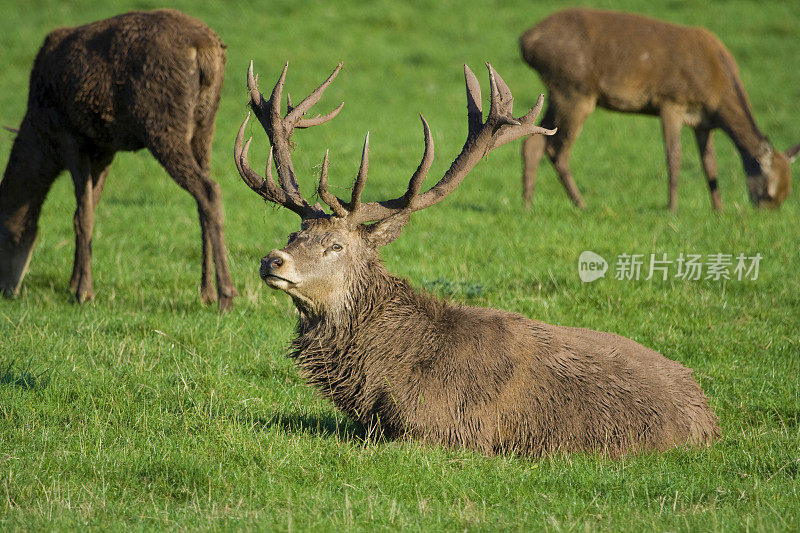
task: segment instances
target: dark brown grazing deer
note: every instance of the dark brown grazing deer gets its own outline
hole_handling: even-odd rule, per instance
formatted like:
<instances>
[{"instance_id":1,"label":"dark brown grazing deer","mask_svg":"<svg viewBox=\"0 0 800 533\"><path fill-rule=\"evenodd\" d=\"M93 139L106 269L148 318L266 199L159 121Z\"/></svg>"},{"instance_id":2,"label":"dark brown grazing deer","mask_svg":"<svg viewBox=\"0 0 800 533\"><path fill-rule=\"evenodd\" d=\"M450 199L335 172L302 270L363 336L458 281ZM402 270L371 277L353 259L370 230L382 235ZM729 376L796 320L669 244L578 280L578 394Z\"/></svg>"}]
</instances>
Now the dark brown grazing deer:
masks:
<instances>
[{"instance_id":1,"label":"dark brown grazing deer","mask_svg":"<svg viewBox=\"0 0 800 533\"><path fill-rule=\"evenodd\" d=\"M706 29L680 26L633 14L578 8L555 13L521 35L519 41L523 59L537 71L548 90L548 106L541 124L546 128L559 127L553 137L533 136L526 139L523 148L523 199L530 206L540 159L546 151L573 203L580 208L585 206L570 170L569 155L586 119L597 106L616 111L660 116L666 151L669 180L669 210L677 211L677 184L681 155L680 132L682 124L693 128L710 191L713 208L719 210L723 206L717 187L717 168L711 133L719 127L732 139L742 158L751 201L755 206L778 207L789 193L791 184L790 161L800 150L800 143L785 154L775 150L757 127L734 58L717 37Z\"/></svg>"},{"instance_id":2,"label":"dark brown grazing deer","mask_svg":"<svg viewBox=\"0 0 800 533\"><path fill-rule=\"evenodd\" d=\"M268 100L259 91L251 67L248 80L251 107L269 136L271 146L265 181L248 165L249 140L244 144L245 121L236 137L234 155L242 179L263 198L296 212L302 219L300 231L291 234L286 248L271 251L261 262L260 274L267 285L291 295L299 312L298 335L292 344L292 354L305 378L350 417L388 437L410 436L434 444L469 448L487 454L506 452L534 455L571 451L595 451L613 456L637 450L662 450L680 445L706 445L720 434L716 419L690 369L628 339L613 334L546 324L504 311L447 304L412 288L409 282L387 273L376 250L397 238L412 213L441 202L489 151L524 135L554 133L533 125L543 101L521 118L513 118L511 90L490 66L491 107L486 121L482 119L480 86L472 72L466 67L468 133L464 148L438 183L420 195L420 189L432 163L434 151L430 130L423 117L425 151L404 195L388 201L364 203L361 198L368 170L368 137L349 202L332 195L327 186L328 154L324 158L317 193L334 213L328 215L319 204L311 205L299 192L290 152L293 129L324 123L338 114L338 109L323 117L302 118L340 71L341 64L324 83L296 107L281 115L281 96L286 74L285 68ZM274 156L280 187L270 177Z\"/></svg>"},{"instance_id":3,"label":"dark brown grazing deer","mask_svg":"<svg viewBox=\"0 0 800 533\"><path fill-rule=\"evenodd\" d=\"M219 309L229 309L236 294L229 271L223 228L223 213L220 186L208 176L214 123L224 76L225 46L215 32L198 20L175 10L128 13L79 27L58 29L50 33L39 51L31 73L27 111L15 139L0 188L0 290L6 295L16 295L28 266L37 235L41 206L56 177L66 168L72 175L77 203L74 219L76 246L70 285L79 303L93 298L91 243L95 212L114 153L147 148L175 181L197 200L202 236L202 263L201 296L206 303L218 299ZM217 293L213 290L212 269L216 271Z\"/></svg>"}]
</instances>

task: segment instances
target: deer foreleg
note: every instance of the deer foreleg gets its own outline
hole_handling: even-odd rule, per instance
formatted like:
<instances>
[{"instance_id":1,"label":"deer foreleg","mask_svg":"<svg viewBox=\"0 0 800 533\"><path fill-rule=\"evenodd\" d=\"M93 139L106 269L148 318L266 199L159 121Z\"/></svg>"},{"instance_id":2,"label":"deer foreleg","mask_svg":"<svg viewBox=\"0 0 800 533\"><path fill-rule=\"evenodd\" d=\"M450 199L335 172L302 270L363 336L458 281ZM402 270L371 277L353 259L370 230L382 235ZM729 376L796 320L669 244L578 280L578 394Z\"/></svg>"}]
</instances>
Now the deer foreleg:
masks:
<instances>
[{"instance_id":1,"label":"deer foreleg","mask_svg":"<svg viewBox=\"0 0 800 533\"><path fill-rule=\"evenodd\" d=\"M538 168L548 142L548 137L539 134L535 134L528 137L524 140L522 149L523 163L523 199L526 206L530 207L538 173ZM540 125L545 128L551 129L555 127L553 105L547 107L547 109Z\"/></svg>"},{"instance_id":2,"label":"deer foreleg","mask_svg":"<svg viewBox=\"0 0 800 533\"><path fill-rule=\"evenodd\" d=\"M531 135L524 140L522 150L524 170L523 171L523 199L526 206L530 207L537 177L538 168L546 146L547 138L542 135Z\"/></svg>"},{"instance_id":3,"label":"deer foreleg","mask_svg":"<svg viewBox=\"0 0 800 533\"><path fill-rule=\"evenodd\" d=\"M677 188L681 157L680 131L681 125L681 113L674 109L665 107L661 110L662 130L664 139L667 163L669 183L668 190L668 207L670 211L677 212Z\"/></svg>"},{"instance_id":4,"label":"deer foreleg","mask_svg":"<svg viewBox=\"0 0 800 533\"><path fill-rule=\"evenodd\" d=\"M553 123L558 129L554 135L548 138L546 145L546 150L567 193L575 206L579 208L584 208L585 204L579 192L570 169L569 160L572 145L580 134L584 123L595 107L595 100L592 96L578 95L565 95L554 91L550 93L551 99L546 117L554 117Z\"/></svg>"},{"instance_id":5,"label":"deer foreleg","mask_svg":"<svg viewBox=\"0 0 800 533\"><path fill-rule=\"evenodd\" d=\"M80 303L94 298L92 274L91 269L91 241L93 233L95 211L100 199L104 184L113 155L94 160L83 160L79 163L74 164L71 170L74 185L77 206L73 220L76 237L75 255L70 283L70 287Z\"/></svg>"},{"instance_id":6,"label":"deer foreleg","mask_svg":"<svg viewBox=\"0 0 800 533\"><path fill-rule=\"evenodd\" d=\"M695 129L695 135L703 167L707 180L712 203L713 209L718 211L722 209L722 201L718 190L717 175L717 168L712 136L711 135L711 130L699 129Z\"/></svg>"},{"instance_id":7,"label":"deer foreleg","mask_svg":"<svg viewBox=\"0 0 800 533\"><path fill-rule=\"evenodd\" d=\"M91 244L94 222L94 209L93 186L89 161L85 159L78 163L75 168L70 169L72 175L77 206L73 220L76 242L73 269L70 281L70 287L74 293L77 301L81 303L94 299L91 263Z\"/></svg>"}]
</instances>

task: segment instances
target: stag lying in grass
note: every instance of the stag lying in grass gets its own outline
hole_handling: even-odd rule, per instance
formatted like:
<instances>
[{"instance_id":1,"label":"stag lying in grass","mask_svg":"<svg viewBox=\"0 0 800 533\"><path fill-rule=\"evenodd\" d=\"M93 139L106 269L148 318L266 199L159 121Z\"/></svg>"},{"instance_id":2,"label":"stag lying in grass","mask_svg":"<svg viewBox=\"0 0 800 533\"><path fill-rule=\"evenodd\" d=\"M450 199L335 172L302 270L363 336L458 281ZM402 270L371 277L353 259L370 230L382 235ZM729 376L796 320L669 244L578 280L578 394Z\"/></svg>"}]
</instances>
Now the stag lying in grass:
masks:
<instances>
[{"instance_id":1,"label":"stag lying in grass","mask_svg":"<svg viewBox=\"0 0 800 533\"><path fill-rule=\"evenodd\" d=\"M719 433L716 419L690 369L630 340L613 334L551 325L500 310L451 305L414 290L409 283L388 273L376 250L397 238L413 212L435 205L455 189L473 167L491 150L522 136L554 133L533 125L543 101L521 118L513 118L511 91L490 66L491 108L485 122L482 117L480 85L467 67L468 135L462 151L438 183L420 195L420 189L433 161L433 140L424 118L425 154L404 195L392 200L366 203L360 200L368 169L368 138L349 202L332 195L327 186L328 154L323 163L317 192L333 213L328 215L319 204L312 205L300 195L290 153L292 130L328 121L339 111L311 119L302 118L336 76L341 66L310 96L283 116L280 110L285 68L268 100L259 91L251 68L248 79L251 107L268 134L271 145L265 181L248 164L249 141L244 142L245 120L235 141L235 162L244 181L263 198L292 210L302 218L301 230L290 235L288 245L263 257L259 273L268 286L290 294L299 312L298 337L292 342L292 354L305 378L351 418L390 437L406 436L452 447L465 447L487 454L506 452L537 455L569 451L595 451L613 456L632 451L709 444ZM280 186L270 177L273 157Z\"/></svg>"},{"instance_id":2,"label":"stag lying in grass","mask_svg":"<svg viewBox=\"0 0 800 533\"><path fill-rule=\"evenodd\" d=\"M789 194L791 182L790 161L800 150L800 143L785 153L775 150L757 127L733 56L711 32L702 28L684 27L633 14L579 8L557 12L522 34L519 40L522 56L539 74L548 91L548 106L541 125L559 130L553 137L531 136L524 143L523 197L527 205L531 202L539 163L545 151L552 162L567 193L577 207L585 205L573 178L569 164L570 151L587 118L597 106L616 111L660 116L667 158L669 182L669 210L677 210L677 183L681 157L680 129L685 124L694 130L714 209L721 209L722 203L717 186L717 169L712 137L713 130L720 128L732 139L742 158L751 202L757 206L778 207Z\"/></svg>"},{"instance_id":3,"label":"stag lying in grass","mask_svg":"<svg viewBox=\"0 0 800 533\"><path fill-rule=\"evenodd\" d=\"M27 111L15 139L0 188L0 290L6 295L16 295L28 266L37 235L41 206L56 177L66 168L72 175L77 203L74 219L76 246L70 285L79 303L93 298L91 246L95 212L114 153L147 148L178 184L192 194L197 203L202 235L202 263L201 298L208 303L218 299L220 309L229 309L236 294L229 271L223 229L222 199L219 185L208 176L214 124L224 74L225 46L214 31L198 20L173 9L125 14L76 28L61 28L50 33L39 51L31 73ZM153 225L154 229L169 227L168 220ZM213 289L212 270L216 271L217 293Z\"/></svg>"}]
</instances>

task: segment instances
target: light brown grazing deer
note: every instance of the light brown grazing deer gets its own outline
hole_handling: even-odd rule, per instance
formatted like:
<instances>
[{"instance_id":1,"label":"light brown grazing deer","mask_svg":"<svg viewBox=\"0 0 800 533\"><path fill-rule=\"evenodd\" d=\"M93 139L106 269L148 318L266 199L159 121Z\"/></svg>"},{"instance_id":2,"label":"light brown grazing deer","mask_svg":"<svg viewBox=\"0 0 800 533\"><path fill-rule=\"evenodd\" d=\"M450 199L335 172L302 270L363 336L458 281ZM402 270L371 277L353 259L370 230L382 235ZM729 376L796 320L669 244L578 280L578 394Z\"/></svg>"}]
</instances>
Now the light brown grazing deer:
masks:
<instances>
[{"instance_id":1,"label":"light brown grazing deer","mask_svg":"<svg viewBox=\"0 0 800 533\"><path fill-rule=\"evenodd\" d=\"M465 447L487 454L507 452L535 455L572 451L595 451L613 456L639 450L663 450L680 445L706 445L720 434L716 419L690 369L628 339L608 333L550 325L504 311L447 304L412 288L409 282L387 273L376 250L397 238L412 213L442 202L488 152L524 135L554 133L533 125L543 101L521 118L513 118L511 90L490 66L491 107L486 121L482 118L480 86L472 72L466 67L468 134L462 151L436 185L420 195L420 189L432 163L434 151L430 130L423 117L425 151L404 195L388 201L361 202L368 166L368 137L349 202L334 196L327 188L328 153L323 162L317 193L334 213L328 215L319 204L312 205L300 195L290 152L292 131L331 120L342 106L324 117L302 118L338 73L341 66L303 102L281 115L281 97L286 75L285 67L268 100L259 91L251 67L248 78L251 107L269 136L271 147L264 180L248 164L249 141L243 142L247 118L236 137L234 153L237 167L244 181L263 198L296 212L302 219L300 231L290 234L288 246L271 252L261 260L260 274L267 285L291 295L299 312L298 337L292 342L292 355L305 378L348 416L388 437L410 437L451 447ZM270 175L274 158L280 185Z\"/></svg>"},{"instance_id":2,"label":"light brown grazing deer","mask_svg":"<svg viewBox=\"0 0 800 533\"><path fill-rule=\"evenodd\" d=\"M237 292L230 277L223 231L223 213L220 186L208 176L215 117L224 76L225 46L215 32L200 21L173 9L128 13L79 27L58 29L50 33L39 51L31 73L27 111L15 139L0 188L0 290L6 295L16 295L28 266L37 235L41 206L56 177L66 168L72 175L77 203L74 219L76 246L70 285L79 303L94 298L91 263L91 244L95 212L114 153L147 148L176 182L196 199L202 234L202 261L201 298L207 303L218 299L219 309L229 309ZM216 269L217 292L211 276ZM167 221L155 227L169 227Z\"/></svg>"},{"instance_id":3,"label":"light brown grazing deer","mask_svg":"<svg viewBox=\"0 0 800 533\"><path fill-rule=\"evenodd\" d=\"M633 14L578 8L555 13L521 35L519 41L523 59L537 71L548 90L548 106L541 124L546 128L559 127L553 137L531 136L524 143L523 199L530 206L540 159L546 151L568 195L577 207L585 205L573 178L569 164L570 151L587 118L597 106L616 111L660 116L662 125L669 176L669 210L677 211L677 184L681 155L680 132L682 124L693 128L710 191L713 208L719 210L723 206L717 186L717 168L711 133L718 127L729 135L740 153L746 174L750 199L755 206L778 207L789 193L791 184L790 161L800 150L800 143L785 154L775 150L757 127L734 58L719 40L706 29L680 26Z\"/></svg>"}]
</instances>

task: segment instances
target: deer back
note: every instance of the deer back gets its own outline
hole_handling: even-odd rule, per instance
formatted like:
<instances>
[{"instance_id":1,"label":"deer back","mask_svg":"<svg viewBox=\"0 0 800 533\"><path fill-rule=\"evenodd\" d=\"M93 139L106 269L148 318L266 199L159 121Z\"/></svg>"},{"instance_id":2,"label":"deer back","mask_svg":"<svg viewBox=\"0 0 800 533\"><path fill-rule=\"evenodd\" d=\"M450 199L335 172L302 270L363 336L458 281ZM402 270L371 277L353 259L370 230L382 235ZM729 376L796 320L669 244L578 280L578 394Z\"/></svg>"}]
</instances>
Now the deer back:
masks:
<instances>
[{"instance_id":1,"label":"deer back","mask_svg":"<svg viewBox=\"0 0 800 533\"><path fill-rule=\"evenodd\" d=\"M656 114L661 105L667 102L689 106L696 105L710 111L716 109L725 94L731 94L738 79L738 69L731 55L717 37L703 28L681 26L634 14L587 9L570 9L553 14L520 36L520 46L523 57L541 76L550 89L597 96L599 105L613 110Z\"/></svg>"},{"instance_id":2,"label":"deer back","mask_svg":"<svg viewBox=\"0 0 800 533\"><path fill-rule=\"evenodd\" d=\"M47 128L63 128L112 150L130 150L145 147L148 136L167 134L171 121L193 121L205 111L213 116L213 105L218 99L223 76L225 59L224 46L217 35L202 22L175 10L128 13L75 28L60 28L49 34L38 54L31 73L29 112L39 112Z\"/></svg>"}]
</instances>

